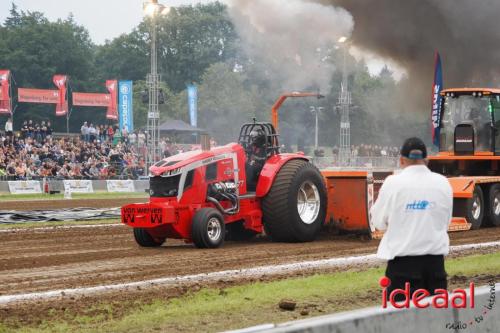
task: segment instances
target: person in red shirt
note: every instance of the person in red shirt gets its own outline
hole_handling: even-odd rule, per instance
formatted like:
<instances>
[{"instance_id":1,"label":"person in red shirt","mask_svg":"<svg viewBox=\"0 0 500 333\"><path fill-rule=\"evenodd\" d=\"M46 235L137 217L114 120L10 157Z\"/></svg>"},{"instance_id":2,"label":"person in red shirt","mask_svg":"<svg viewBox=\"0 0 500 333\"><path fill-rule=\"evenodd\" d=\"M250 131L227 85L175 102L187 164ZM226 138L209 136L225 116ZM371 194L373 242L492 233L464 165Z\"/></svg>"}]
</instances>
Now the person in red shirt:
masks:
<instances>
[{"instance_id":1,"label":"person in red shirt","mask_svg":"<svg viewBox=\"0 0 500 333\"><path fill-rule=\"evenodd\" d=\"M112 141L113 140L114 132L113 127L110 125L109 124L107 131L107 136L109 141Z\"/></svg>"}]
</instances>

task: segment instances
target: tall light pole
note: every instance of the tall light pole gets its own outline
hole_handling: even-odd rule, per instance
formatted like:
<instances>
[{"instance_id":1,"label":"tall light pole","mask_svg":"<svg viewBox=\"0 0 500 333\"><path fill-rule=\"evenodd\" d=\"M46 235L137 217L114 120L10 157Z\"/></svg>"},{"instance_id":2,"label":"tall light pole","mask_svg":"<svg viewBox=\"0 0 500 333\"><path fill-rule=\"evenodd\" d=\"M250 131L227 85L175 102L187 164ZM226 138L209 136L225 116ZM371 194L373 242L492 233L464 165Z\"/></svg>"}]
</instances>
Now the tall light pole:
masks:
<instances>
[{"instance_id":1,"label":"tall light pole","mask_svg":"<svg viewBox=\"0 0 500 333\"><path fill-rule=\"evenodd\" d=\"M346 59L347 47L347 37L342 37L337 41L342 45L343 53L343 60L342 79L341 90L338 103L341 109L340 132L339 164L344 166L349 164L351 155L350 132L350 116L351 94L348 88L348 79Z\"/></svg>"},{"instance_id":2,"label":"tall light pole","mask_svg":"<svg viewBox=\"0 0 500 333\"><path fill-rule=\"evenodd\" d=\"M310 112L314 114L315 116L315 150L318 150L318 138L319 126L318 119L319 115L323 110L325 108L321 107L318 107L310 106Z\"/></svg>"},{"instance_id":3,"label":"tall light pole","mask_svg":"<svg viewBox=\"0 0 500 333\"><path fill-rule=\"evenodd\" d=\"M158 3L158 0L149 0L143 4L144 13L151 18L151 70L147 77L147 82L149 90L148 120L147 125L147 147L146 172L148 172L150 166L160 159L161 155L159 151L160 130L159 127L160 118L158 98L159 89L159 85L161 78L158 72L157 57L157 22L158 16L168 14L171 8Z\"/></svg>"}]
</instances>

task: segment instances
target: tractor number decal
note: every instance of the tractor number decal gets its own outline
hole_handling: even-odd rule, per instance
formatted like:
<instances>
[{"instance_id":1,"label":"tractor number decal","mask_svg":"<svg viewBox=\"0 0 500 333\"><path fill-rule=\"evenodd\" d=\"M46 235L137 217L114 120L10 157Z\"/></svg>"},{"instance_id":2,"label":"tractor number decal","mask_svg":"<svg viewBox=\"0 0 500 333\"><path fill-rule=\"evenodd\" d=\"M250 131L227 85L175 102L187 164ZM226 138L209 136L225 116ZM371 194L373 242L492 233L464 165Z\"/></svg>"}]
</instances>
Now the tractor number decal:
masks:
<instances>
[{"instance_id":1,"label":"tractor number decal","mask_svg":"<svg viewBox=\"0 0 500 333\"><path fill-rule=\"evenodd\" d=\"M124 214L124 223L130 224L128 223L134 223L135 221L135 215L133 214Z\"/></svg>"},{"instance_id":2,"label":"tractor number decal","mask_svg":"<svg viewBox=\"0 0 500 333\"><path fill-rule=\"evenodd\" d=\"M162 209L160 208L152 208L151 211L151 223L154 224L162 224Z\"/></svg>"},{"instance_id":3,"label":"tractor number decal","mask_svg":"<svg viewBox=\"0 0 500 333\"><path fill-rule=\"evenodd\" d=\"M128 224L129 223L134 223L135 221L135 209L133 208L124 208L123 211L123 222Z\"/></svg>"}]
</instances>

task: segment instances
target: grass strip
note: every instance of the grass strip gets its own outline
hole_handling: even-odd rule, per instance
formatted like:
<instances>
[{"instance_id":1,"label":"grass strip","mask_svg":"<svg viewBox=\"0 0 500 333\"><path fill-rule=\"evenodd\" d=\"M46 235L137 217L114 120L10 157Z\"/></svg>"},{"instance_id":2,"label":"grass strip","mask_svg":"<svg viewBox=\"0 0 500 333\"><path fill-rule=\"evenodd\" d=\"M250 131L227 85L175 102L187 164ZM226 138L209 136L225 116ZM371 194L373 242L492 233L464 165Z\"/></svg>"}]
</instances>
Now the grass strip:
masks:
<instances>
[{"instance_id":1,"label":"grass strip","mask_svg":"<svg viewBox=\"0 0 500 333\"><path fill-rule=\"evenodd\" d=\"M147 304L131 301L129 310L116 316L112 303L101 303L89 310L89 315L74 315L70 312L64 313L64 321L55 316L53 320L46 320L35 327L23 327L15 323L0 325L0 332L11 332L11 327L16 327L15 332L66 332L70 331L87 332L149 332L153 331L172 332L209 332L246 327L269 322L281 322L306 317L376 305L380 302L381 292L378 281L384 272L384 268L371 268L360 271L351 270L334 273L286 279L277 281L253 283L225 288L206 288L172 299L155 299ZM483 276L487 274L500 277L500 251L491 254L474 255L446 260L447 273L451 276L459 275L470 277ZM281 299L291 299L297 302L297 309L293 311L284 311L277 308Z\"/></svg>"}]
</instances>

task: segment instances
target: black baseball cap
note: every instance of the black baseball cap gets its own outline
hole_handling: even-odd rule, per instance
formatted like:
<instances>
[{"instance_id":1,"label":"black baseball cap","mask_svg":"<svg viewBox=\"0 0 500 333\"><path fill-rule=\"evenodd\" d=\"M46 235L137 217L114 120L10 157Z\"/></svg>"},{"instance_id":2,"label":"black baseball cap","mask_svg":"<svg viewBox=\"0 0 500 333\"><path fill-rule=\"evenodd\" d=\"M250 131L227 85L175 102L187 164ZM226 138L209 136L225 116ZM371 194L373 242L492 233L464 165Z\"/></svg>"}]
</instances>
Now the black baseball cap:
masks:
<instances>
[{"instance_id":1,"label":"black baseball cap","mask_svg":"<svg viewBox=\"0 0 500 333\"><path fill-rule=\"evenodd\" d=\"M405 140L405 141L401 148L400 155L409 159L416 160L425 159L427 156L427 151L425 143L421 139L414 137Z\"/></svg>"}]
</instances>

